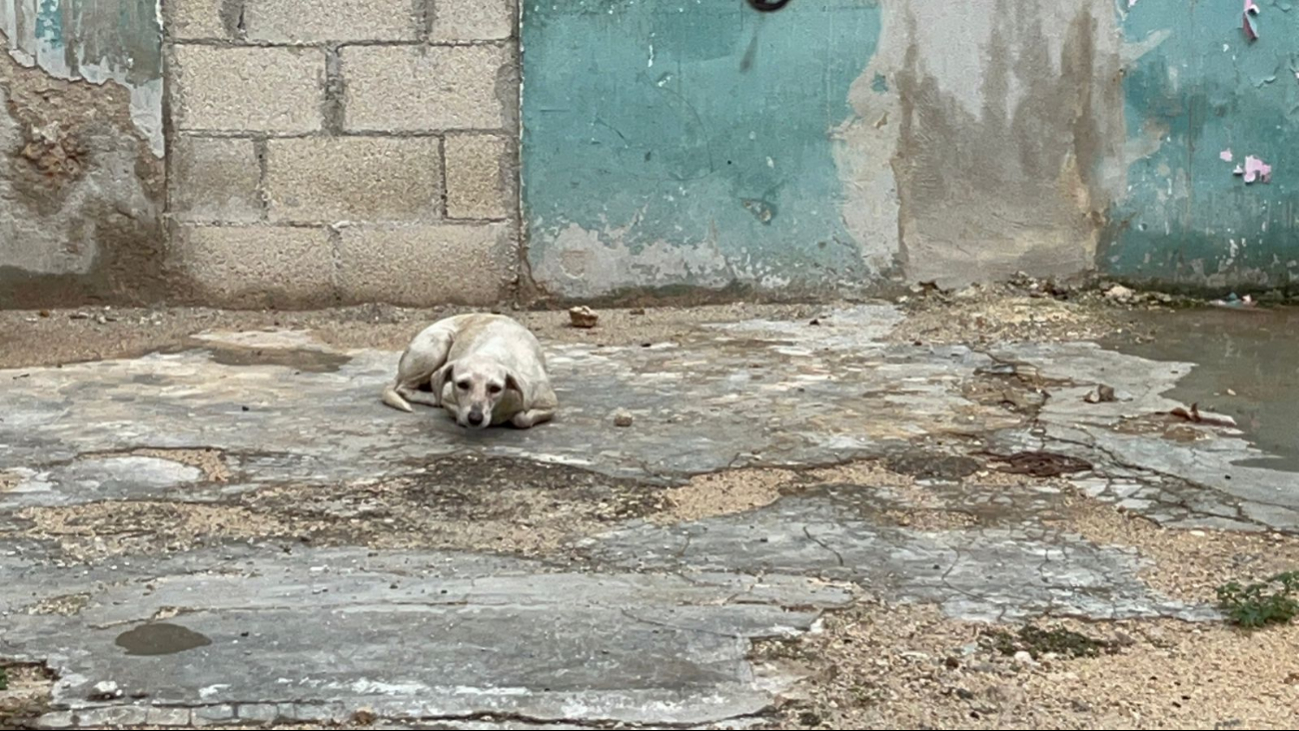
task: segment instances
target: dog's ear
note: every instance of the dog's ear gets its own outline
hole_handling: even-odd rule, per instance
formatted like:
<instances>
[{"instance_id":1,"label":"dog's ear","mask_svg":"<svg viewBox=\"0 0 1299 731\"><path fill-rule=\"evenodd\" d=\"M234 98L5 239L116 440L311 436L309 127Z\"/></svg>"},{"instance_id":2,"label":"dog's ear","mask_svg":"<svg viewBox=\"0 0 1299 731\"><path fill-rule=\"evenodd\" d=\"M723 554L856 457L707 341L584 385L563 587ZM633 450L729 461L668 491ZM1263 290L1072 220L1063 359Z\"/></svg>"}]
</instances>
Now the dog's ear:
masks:
<instances>
[{"instance_id":1,"label":"dog's ear","mask_svg":"<svg viewBox=\"0 0 1299 731\"><path fill-rule=\"evenodd\" d=\"M507 372L505 382L505 390L513 390L517 392L521 395L523 395L523 390L518 380L515 376L513 372Z\"/></svg>"}]
</instances>

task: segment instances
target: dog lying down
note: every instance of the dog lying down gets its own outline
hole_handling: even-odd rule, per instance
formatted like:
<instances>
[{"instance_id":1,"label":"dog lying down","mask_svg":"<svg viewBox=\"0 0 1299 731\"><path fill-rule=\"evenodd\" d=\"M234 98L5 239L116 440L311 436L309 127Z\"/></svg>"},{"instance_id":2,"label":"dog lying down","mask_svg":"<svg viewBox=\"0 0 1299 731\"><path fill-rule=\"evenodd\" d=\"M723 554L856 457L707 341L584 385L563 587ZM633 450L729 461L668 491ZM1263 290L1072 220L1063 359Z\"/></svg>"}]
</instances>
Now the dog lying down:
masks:
<instances>
[{"instance_id":1,"label":"dog lying down","mask_svg":"<svg viewBox=\"0 0 1299 731\"><path fill-rule=\"evenodd\" d=\"M454 413L459 426L476 429L507 423L519 428L528 428L553 418L558 403L547 374L544 354L536 337L525 327L507 316L482 313L452 316L436 322L415 336L401 357L395 381L383 389L382 401L391 407L409 412L413 411L410 402L442 407Z\"/></svg>"}]
</instances>

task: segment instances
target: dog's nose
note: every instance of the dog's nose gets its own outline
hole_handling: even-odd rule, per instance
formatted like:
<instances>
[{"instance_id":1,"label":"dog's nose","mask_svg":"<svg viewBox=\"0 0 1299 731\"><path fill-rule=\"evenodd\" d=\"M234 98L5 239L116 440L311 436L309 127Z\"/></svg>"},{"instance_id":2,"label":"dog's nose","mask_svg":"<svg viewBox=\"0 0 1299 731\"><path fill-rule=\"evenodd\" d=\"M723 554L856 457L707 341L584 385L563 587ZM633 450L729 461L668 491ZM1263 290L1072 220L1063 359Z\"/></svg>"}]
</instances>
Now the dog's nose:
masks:
<instances>
[{"instance_id":1,"label":"dog's nose","mask_svg":"<svg viewBox=\"0 0 1299 731\"><path fill-rule=\"evenodd\" d=\"M471 411L467 416L467 420L471 425L476 426L480 425L483 421L483 416L481 412L477 412Z\"/></svg>"}]
</instances>

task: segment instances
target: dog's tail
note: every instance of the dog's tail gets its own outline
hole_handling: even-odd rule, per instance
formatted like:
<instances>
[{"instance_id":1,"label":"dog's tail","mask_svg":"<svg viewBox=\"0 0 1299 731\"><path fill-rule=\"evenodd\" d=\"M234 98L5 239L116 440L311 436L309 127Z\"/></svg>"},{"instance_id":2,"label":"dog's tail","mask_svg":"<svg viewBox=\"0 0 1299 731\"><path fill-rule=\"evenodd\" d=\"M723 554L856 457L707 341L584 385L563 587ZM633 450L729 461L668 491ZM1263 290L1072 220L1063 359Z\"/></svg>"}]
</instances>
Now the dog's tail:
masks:
<instances>
[{"instance_id":1,"label":"dog's tail","mask_svg":"<svg viewBox=\"0 0 1299 731\"><path fill-rule=\"evenodd\" d=\"M383 403L393 408L407 412L413 412L413 408L398 392L395 384L389 384L384 389L382 393L382 399Z\"/></svg>"}]
</instances>

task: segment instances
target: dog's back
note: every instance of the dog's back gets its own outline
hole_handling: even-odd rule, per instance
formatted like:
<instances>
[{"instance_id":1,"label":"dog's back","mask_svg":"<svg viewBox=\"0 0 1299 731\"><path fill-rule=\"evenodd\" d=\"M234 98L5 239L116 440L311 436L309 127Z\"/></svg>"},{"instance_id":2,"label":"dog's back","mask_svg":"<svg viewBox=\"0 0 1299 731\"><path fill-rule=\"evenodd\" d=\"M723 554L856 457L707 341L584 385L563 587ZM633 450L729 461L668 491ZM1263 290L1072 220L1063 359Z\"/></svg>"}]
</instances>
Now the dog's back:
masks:
<instances>
[{"instance_id":1,"label":"dog's back","mask_svg":"<svg viewBox=\"0 0 1299 731\"><path fill-rule=\"evenodd\" d=\"M503 362L521 365L534 362L544 368L545 364L544 353L537 338L530 330L512 318L505 315L491 314L471 314L459 316L453 323L456 328L451 349L446 360L453 361L472 353L496 357Z\"/></svg>"}]
</instances>

